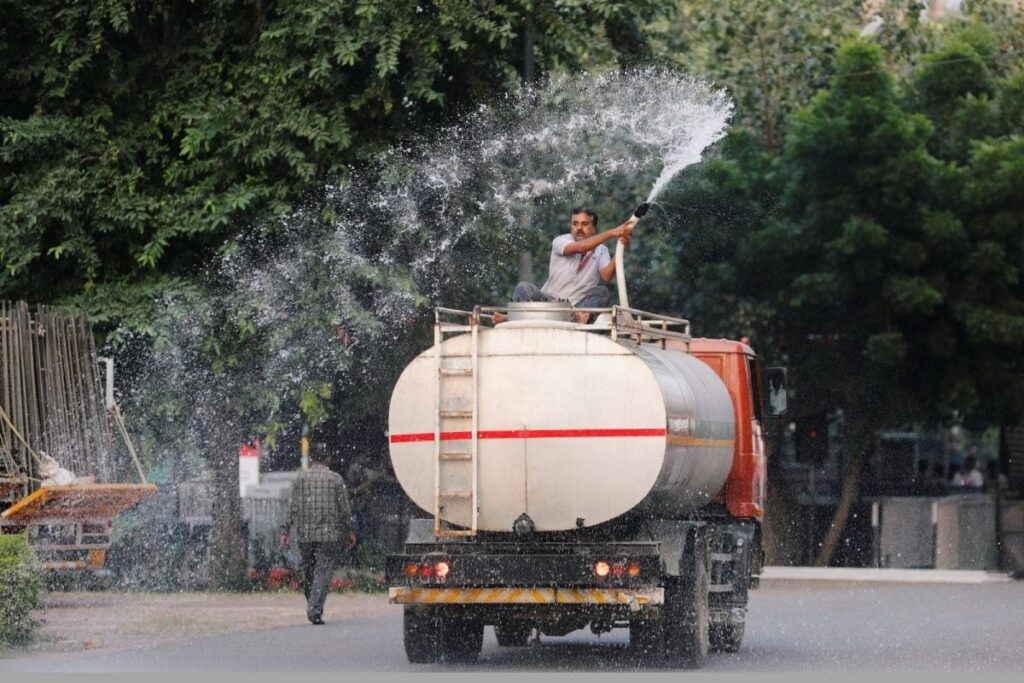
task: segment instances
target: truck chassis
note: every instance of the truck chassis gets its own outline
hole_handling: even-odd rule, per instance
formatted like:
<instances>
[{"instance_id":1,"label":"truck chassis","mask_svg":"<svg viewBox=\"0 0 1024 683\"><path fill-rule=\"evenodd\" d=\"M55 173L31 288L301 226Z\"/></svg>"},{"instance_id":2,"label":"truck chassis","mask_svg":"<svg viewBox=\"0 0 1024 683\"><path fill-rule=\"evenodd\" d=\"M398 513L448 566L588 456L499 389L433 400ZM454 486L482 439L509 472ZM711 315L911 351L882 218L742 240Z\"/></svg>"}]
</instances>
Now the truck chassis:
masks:
<instances>
[{"instance_id":1,"label":"truck chassis","mask_svg":"<svg viewBox=\"0 0 1024 683\"><path fill-rule=\"evenodd\" d=\"M543 534L509 538L509 534L480 534L474 538L436 540L431 519L413 520L404 554L388 557L387 568L391 602L404 605L404 646L410 663L474 662L482 648L484 626L493 625L499 646L524 647L533 633L559 636L588 626L596 634L628 627L632 652L642 659L685 668L699 668L709 650L736 652L743 638L748 588L755 587L761 564L759 529L757 522L711 516L700 521L650 520L628 541L603 542L592 534L542 540Z\"/></svg>"}]
</instances>

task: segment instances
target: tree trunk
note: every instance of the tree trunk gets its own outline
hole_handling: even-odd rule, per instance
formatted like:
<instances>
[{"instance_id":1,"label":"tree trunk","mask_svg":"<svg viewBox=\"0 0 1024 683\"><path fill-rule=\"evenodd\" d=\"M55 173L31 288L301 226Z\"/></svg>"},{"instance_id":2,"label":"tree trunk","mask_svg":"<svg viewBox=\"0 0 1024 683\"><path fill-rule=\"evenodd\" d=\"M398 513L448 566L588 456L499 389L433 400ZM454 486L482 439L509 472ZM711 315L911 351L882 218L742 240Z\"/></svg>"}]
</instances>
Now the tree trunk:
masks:
<instances>
[{"instance_id":1,"label":"tree trunk","mask_svg":"<svg viewBox=\"0 0 1024 683\"><path fill-rule=\"evenodd\" d=\"M851 420L848 424L847 438L848 448L844 448L850 457L844 476L840 502L834 514L827 534L812 565L819 567L829 566L845 527L851 510L858 497L862 470L866 453L870 446L875 430L857 423Z\"/></svg>"},{"instance_id":2,"label":"tree trunk","mask_svg":"<svg viewBox=\"0 0 1024 683\"><path fill-rule=\"evenodd\" d=\"M534 55L535 43L534 24L532 11L525 16L523 63L521 81L524 86L530 86L535 79L535 59ZM518 278L520 282L533 282L533 260L531 251L527 250L520 253L518 267ZM528 208L524 207L520 228L525 232L531 228L531 213ZM524 164L523 173L528 178L532 173L532 169L528 164Z\"/></svg>"},{"instance_id":3,"label":"tree trunk","mask_svg":"<svg viewBox=\"0 0 1024 683\"><path fill-rule=\"evenodd\" d=\"M236 589L244 585L247 566L241 509L237 452L241 440L233 438L232 430L208 426L206 430L207 459L213 479L211 483L212 509L212 524L210 534L210 579L211 587L224 590Z\"/></svg>"},{"instance_id":4,"label":"tree trunk","mask_svg":"<svg viewBox=\"0 0 1024 683\"><path fill-rule=\"evenodd\" d=\"M765 564L770 565L791 566L801 564L803 547L792 531L800 527L803 517L795 491L780 477L773 479L770 475L764 514L762 521L762 543L765 554Z\"/></svg>"}]
</instances>

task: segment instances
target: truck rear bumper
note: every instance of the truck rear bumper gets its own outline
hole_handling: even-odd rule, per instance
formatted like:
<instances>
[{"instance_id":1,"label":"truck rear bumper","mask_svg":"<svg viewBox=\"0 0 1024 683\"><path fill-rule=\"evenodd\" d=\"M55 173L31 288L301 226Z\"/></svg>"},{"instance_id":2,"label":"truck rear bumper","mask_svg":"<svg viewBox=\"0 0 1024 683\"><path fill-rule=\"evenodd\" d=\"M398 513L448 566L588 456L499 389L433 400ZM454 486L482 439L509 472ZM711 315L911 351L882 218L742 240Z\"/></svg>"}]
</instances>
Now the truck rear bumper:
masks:
<instances>
[{"instance_id":1,"label":"truck rear bumper","mask_svg":"<svg viewBox=\"0 0 1024 683\"><path fill-rule=\"evenodd\" d=\"M648 605L661 605L664 601L664 589L660 587L638 588L555 588L551 587L451 588L431 587L427 588L393 587L389 589L389 602L395 604L444 605L494 605L507 604L530 605L585 605L626 606L631 610L639 610Z\"/></svg>"}]
</instances>

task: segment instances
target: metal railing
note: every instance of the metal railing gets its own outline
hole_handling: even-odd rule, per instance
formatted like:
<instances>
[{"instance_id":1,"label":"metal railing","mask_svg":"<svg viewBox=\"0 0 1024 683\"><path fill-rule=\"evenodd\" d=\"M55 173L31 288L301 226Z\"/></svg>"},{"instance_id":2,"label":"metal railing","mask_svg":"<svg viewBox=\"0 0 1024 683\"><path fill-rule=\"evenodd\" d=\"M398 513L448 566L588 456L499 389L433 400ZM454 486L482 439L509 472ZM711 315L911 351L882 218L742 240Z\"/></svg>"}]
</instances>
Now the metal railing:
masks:
<instances>
[{"instance_id":1,"label":"metal railing","mask_svg":"<svg viewBox=\"0 0 1024 683\"><path fill-rule=\"evenodd\" d=\"M575 323L574 329L588 332L608 334L614 341L621 337L631 338L639 344L655 342L661 342L664 348L669 340L681 342L688 352L691 339L689 320L626 307L614 306L607 308L579 308L568 305L552 306L549 302L532 309L527 305L518 304L513 313L564 313L568 322L573 313L590 313L595 319L585 324ZM487 323L493 326L508 320L513 311L507 306L477 306L471 311L439 307L435 309L435 326L446 332L470 332L473 328Z\"/></svg>"}]
</instances>

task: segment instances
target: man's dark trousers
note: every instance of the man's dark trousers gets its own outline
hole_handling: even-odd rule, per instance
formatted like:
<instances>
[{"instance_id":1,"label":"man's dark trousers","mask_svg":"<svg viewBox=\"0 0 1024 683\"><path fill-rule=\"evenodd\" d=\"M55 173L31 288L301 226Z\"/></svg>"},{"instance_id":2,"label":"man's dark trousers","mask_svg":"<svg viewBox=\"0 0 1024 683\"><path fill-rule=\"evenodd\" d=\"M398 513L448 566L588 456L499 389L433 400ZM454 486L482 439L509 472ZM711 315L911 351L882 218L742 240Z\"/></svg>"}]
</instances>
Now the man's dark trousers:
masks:
<instances>
[{"instance_id":1,"label":"man's dark trousers","mask_svg":"<svg viewBox=\"0 0 1024 683\"><path fill-rule=\"evenodd\" d=\"M308 542L298 544L300 552L300 568L303 576L305 596L307 600L307 617L312 621L321 618L332 572L336 563L342 552L342 542Z\"/></svg>"}]
</instances>

